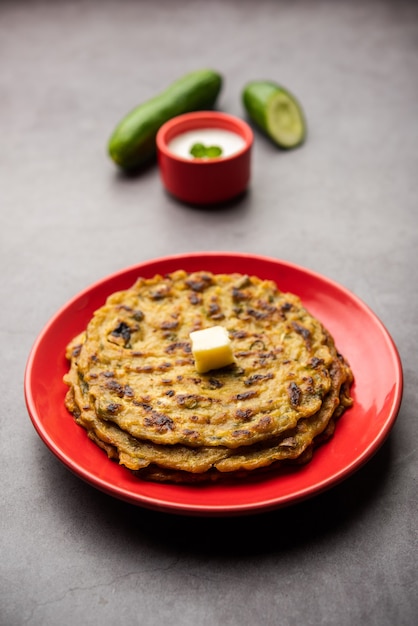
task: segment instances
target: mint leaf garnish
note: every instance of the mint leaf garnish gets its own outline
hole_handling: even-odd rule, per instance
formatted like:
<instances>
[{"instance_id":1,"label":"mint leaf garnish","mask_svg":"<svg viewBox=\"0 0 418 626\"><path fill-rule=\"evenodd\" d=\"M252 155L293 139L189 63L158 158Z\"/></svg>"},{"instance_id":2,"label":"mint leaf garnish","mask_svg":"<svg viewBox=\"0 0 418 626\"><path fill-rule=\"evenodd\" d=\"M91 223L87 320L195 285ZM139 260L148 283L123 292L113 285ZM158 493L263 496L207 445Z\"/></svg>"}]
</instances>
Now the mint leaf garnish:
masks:
<instances>
[{"instance_id":1,"label":"mint leaf garnish","mask_svg":"<svg viewBox=\"0 0 418 626\"><path fill-rule=\"evenodd\" d=\"M222 152L222 148L218 146L206 146L201 143L195 143L190 150L190 154L196 158L215 158L221 156Z\"/></svg>"},{"instance_id":2,"label":"mint leaf garnish","mask_svg":"<svg viewBox=\"0 0 418 626\"><path fill-rule=\"evenodd\" d=\"M219 157L222 153L222 149L218 146L210 146L206 148L206 156L209 158L214 158Z\"/></svg>"},{"instance_id":3,"label":"mint leaf garnish","mask_svg":"<svg viewBox=\"0 0 418 626\"><path fill-rule=\"evenodd\" d=\"M195 143L190 150L190 154L196 158L202 158L206 155L206 151L205 146L201 143Z\"/></svg>"}]
</instances>

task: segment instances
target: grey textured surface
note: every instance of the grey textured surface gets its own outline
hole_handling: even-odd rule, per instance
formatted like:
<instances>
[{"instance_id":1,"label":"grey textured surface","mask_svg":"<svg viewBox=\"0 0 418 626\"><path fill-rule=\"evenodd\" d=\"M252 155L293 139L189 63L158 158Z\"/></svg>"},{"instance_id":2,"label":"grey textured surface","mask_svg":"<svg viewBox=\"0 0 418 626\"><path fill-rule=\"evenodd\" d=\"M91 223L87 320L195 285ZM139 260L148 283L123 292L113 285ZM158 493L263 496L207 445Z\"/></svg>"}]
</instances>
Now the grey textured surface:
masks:
<instances>
[{"instance_id":1,"label":"grey textured surface","mask_svg":"<svg viewBox=\"0 0 418 626\"><path fill-rule=\"evenodd\" d=\"M1 545L0 622L3 626L92 626L97 624L186 625L240 624L413 626L417 613L417 379L417 191L418 7L413 1L225 1L84 2L0 2L0 60L1 362L0 442L2 465L0 512ZM36 434L26 413L22 386L24 367L32 344L46 322L70 297L105 275L152 257L193 250L231 250L266 254L306 266L341 283L362 298L384 322L399 348L405 375L404 403L389 440L365 467L340 486L297 506L254 517L210 520L172 516L136 508L102 494L72 475L47 449ZM116 122L137 103L152 96L186 71L207 66L220 70L226 79L218 107L243 117L239 94L246 81L265 77L278 80L293 90L304 104L309 123L309 139L302 149L283 154L256 134L251 190L240 202L217 211L191 209L174 201L162 190L156 166L133 178L121 177L105 154L106 141Z\"/></svg>"}]
</instances>

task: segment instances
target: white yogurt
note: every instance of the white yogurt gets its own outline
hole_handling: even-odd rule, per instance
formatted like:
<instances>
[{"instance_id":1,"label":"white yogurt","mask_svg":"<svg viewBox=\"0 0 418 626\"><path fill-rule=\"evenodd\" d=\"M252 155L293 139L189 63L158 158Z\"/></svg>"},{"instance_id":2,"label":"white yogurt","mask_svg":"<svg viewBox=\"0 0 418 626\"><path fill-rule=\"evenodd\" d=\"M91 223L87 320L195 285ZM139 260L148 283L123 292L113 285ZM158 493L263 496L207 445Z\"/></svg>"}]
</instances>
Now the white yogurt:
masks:
<instances>
[{"instance_id":1,"label":"white yogurt","mask_svg":"<svg viewBox=\"0 0 418 626\"><path fill-rule=\"evenodd\" d=\"M207 147L212 146L219 146L222 150L221 158L228 157L242 150L245 146L245 141L241 136L234 132L218 128L202 128L179 134L168 143L168 147L171 152L180 157L191 160L195 158L190 152L194 144L199 143L203 144Z\"/></svg>"}]
</instances>

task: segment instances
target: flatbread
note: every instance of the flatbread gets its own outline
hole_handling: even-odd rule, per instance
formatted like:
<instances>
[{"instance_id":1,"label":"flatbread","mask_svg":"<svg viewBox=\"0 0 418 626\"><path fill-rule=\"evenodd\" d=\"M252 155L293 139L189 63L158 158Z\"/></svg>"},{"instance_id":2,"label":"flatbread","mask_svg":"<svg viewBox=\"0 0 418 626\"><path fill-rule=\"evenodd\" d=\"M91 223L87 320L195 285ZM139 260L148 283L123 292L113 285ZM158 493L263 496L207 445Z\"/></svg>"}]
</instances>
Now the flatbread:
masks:
<instances>
[{"instance_id":1,"label":"flatbread","mask_svg":"<svg viewBox=\"0 0 418 626\"><path fill-rule=\"evenodd\" d=\"M112 458L143 477L154 480L194 481L243 474L285 461L307 458L310 450L323 433L330 432L336 419L352 402L349 391L353 378L349 365L337 351L332 338L320 322L307 311L295 295L280 292L274 282L236 274L188 273L181 270L170 275L138 280L131 289L113 294L94 315L86 330L68 345L67 356L71 364L65 381L69 387L65 405L89 435ZM197 374L191 352L190 332L211 326L222 325L229 331L236 362L231 366L204 374Z\"/></svg>"}]
</instances>

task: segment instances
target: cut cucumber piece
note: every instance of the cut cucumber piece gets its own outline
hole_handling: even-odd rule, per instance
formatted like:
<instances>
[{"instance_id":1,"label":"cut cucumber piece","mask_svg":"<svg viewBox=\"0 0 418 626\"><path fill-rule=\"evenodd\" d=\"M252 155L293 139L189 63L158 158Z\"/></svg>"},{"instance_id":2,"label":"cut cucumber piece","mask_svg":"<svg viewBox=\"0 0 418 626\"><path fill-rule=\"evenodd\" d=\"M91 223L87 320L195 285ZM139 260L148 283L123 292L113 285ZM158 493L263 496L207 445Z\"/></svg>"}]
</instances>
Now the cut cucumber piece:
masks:
<instances>
[{"instance_id":1,"label":"cut cucumber piece","mask_svg":"<svg viewBox=\"0 0 418 626\"><path fill-rule=\"evenodd\" d=\"M302 107L293 94L283 87L271 81L254 81L247 84L244 89L242 95L243 104L250 118L275 144L284 149L294 148L302 144L306 139L307 127L305 116Z\"/></svg>"}]
</instances>

